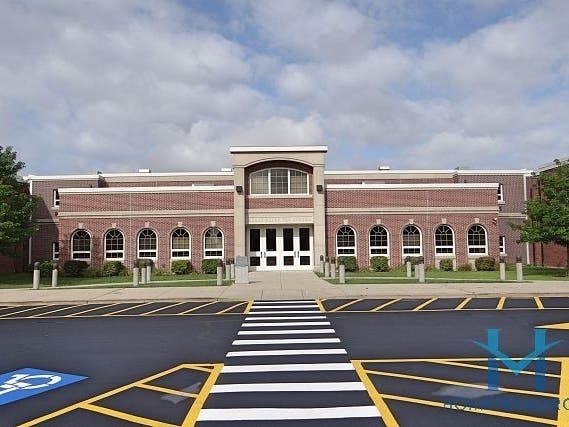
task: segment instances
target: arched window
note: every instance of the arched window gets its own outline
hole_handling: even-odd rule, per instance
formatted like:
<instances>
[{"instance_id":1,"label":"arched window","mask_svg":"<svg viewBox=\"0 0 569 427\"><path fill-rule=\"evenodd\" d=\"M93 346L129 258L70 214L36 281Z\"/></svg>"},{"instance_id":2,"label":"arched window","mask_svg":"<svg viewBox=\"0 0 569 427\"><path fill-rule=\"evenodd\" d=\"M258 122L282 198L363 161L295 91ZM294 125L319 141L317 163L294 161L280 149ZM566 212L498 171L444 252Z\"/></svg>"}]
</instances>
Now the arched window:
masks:
<instances>
[{"instance_id":1,"label":"arched window","mask_svg":"<svg viewBox=\"0 0 569 427\"><path fill-rule=\"evenodd\" d=\"M468 237L467 235L468 243L468 254L479 255L485 255L488 253L487 246L487 241L486 230L481 226L476 224L471 226L468 230Z\"/></svg>"},{"instance_id":2,"label":"arched window","mask_svg":"<svg viewBox=\"0 0 569 427\"><path fill-rule=\"evenodd\" d=\"M403 230L402 236L402 240L403 256L420 256L422 253L422 237L419 228L413 225L407 225Z\"/></svg>"},{"instance_id":3,"label":"arched window","mask_svg":"<svg viewBox=\"0 0 569 427\"><path fill-rule=\"evenodd\" d=\"M219 258L223 259L224 251L223 233L220 229L213 227L208 229L207 229L204 235L204 258Z\"/></svg>"},{"instance_id":4,"label":"arched window","mask_svg":"<svg viewBox=\"0 0 569 427\"><path fill-rule=\"evenodd\" d=\"M283 168L274 168L270 169L266 169L254 172L250 174L250 194L308 194L308 174L299 170Z\"/></svg>"},{"instance_id":5,"label":"arched window","mask_svg":"<svg viewBox=\"0 0 569 427\"><path fill-rule=\"evenodd\" d=\"M444 225L439 225L435 232L435 255L450 255L454 254L454 236L453 231L450 226Z\"/></svg>"},{"instance_id":6,"label":"arched window","mask_svg":"<svg viewBox=\"0 0 569 427\"><path fill-rule=\"evenodd\" d=\"M338 229L336 237L336 256L345 255L355 255L356 251L355 232L351 227L347 226L343 226Z\"/></svg>"},{"instance_id":7,"label":"arched window","mask_svg":"<svg viewBox=\"0 0 569 427\"><path fill-rule=\"evenodd\" d=\"M386 228L380 225L376 225L370 230L369 237L369 241L370 255L373 256L380 255L385 256L389 256L388 233Z\"/></svg>"},{"instance_id":8,"label":"arched window","mask_svg":"<svg viewBox=\"0 0 569 427\"><path fill-rule=\"evenodd\" d=\"M105 259L121 260L124 259L124 238L123 233L118 230L114 229L107 232L105 236Z\"/></svg>"},{"instance_id":9,"label":"arched window","mask_svg":"<svg viewBox=\"0 0 569 427\"><path fill-rule=\"evenodd\" d=\"M190 234L186 229L182 228L177 228L172 232L171 239L171 258L190 258Z\"/></svg>"},{"instance_id":10,"label":"arched window","mask_svg":"<svg viewBox=\"0 0 569 427\"><path fill-rule=\"evenodd\" d=\"M72 237L71 254L71 258L78 260L90 260L91 256L91 237L87 231L83 230L79 230L74 233Z\"/></svg>"},{"instance_id":11,"label":"arched window","mask_svg":"<svg viewBox=\"0 0 569 427\"><path fill-rule=\"evenodd\" d=\"M148 258L157 259L157 235L153 230L149 229L143 229L140 233L138 237L138 258Z\"/></svg>"}]
</instances>

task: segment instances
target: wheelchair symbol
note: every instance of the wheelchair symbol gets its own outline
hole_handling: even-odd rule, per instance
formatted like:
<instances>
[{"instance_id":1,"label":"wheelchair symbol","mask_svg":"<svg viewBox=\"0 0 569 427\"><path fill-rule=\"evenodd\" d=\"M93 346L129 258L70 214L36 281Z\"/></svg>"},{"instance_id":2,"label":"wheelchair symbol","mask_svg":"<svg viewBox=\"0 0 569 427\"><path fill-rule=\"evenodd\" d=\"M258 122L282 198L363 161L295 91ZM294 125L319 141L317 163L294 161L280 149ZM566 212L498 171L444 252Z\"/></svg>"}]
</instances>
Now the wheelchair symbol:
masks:
<instances>
[{"instance_id":1,"label":"wheelchair symbol","mask_svg":"<svg viewBox=\"0 0 569 427\"><path fill-rule=\"evenodd\" d=\"M51 386L57 384L62 380L62 377L55 375L44 375L16 374L11 376L13 377L2 384L0 384L0 396L12 392L22 390L32 390Z\"/></svg>"}]
</instances>

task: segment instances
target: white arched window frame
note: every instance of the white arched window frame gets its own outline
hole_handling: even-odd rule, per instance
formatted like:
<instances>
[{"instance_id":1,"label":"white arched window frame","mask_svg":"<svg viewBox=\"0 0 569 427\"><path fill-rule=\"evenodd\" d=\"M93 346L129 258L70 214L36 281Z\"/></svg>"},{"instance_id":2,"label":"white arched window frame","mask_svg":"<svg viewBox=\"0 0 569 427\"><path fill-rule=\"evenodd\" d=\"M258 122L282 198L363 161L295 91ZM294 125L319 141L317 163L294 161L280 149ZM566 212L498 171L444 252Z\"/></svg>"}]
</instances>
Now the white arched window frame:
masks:
<instances>
[{"instance_id":1,"label":"white arched window frame","mask_svg":"<svg viewBox=\"0 0 569 427\"><path fill-rule=\"evenodd\" d=\"M171 247L171 258L176 259L190 259L191 255L191 238L190 234L188 230L184 228L177 228L172 231L171 236L170 249Z\"/></svg>"},{"instance_id":2,"label":"white arched window frame","mask_svg":"<svg viewBox=\"0 0 569 427\"><path fill-rule=\"evenodd\" d=\"M474 224L468 228L467 237L468 255L488 255L488 241L486 229L480 225Z\"/></svg>"},{"instance_id":3,"label":"white arched window frame","mask_svg":"<svg viewBox=\"0 0 569 427\"><path fill-rule=\"evenodd\" d=\"M251 173L249 178L250 182L250 194L255 195L272 195L279 194L283 195L292 194L308 194L309 182L309 177L308 173L296 169L286 168L272 168L265 169Z\"/></svg>"},{"instance_id":4,"label":"white arched window frame","mask_svg":"<svg viewBox=\"0 0 569 427\"><path fill-rule=\"evenodd\" d=\"M402 250L403 256L421 256L423 252L422 249L422 235L421 231L417 226L413 225L408 225L403 229L402 236Z\"/></svg>"},{"instance_id":5,"label":"white arched window frame","mask_svg":"<svg viewBox=\"0 0 569 427\"><path fill-rule=\"evenodd\" d=\"M105 245L105 259L118 261L124 259L124 234L119 230L113 229L108 231L105 235L104 241Z\"/></svg>"},{"instance_id":6,"label":"white arched window frame","mask_svg":"<svg viewBox=\"0 0 569 427\"><path fill-rule=\"evenodd\" d=\"M344 225L337 230L336 235L336 256L356 256L356 235L355 231L352 227Z\"/></svg>"},{"instance_id":7,"label":"white arched window frame","mask_svg":"<svg viewBox=\"0 0 569 427\"><path fill-rule=\"evenodd\" d=\"M435 231L434 237L435 243L435 255L454 255L455 252L454 235L453 229L450 226L442 224L444 225L439 225Z\"/></svg>"},{"instance_id":8,"label":"white arched window frame","mask_svg":"<svg viewBox=\"0 0 569 427\"><path fill-rule=\"evenodd\" d=\"M204 234L204 258L224 259L224 237L223 233L219 228L215 227L210 227Z\"/></svg>"},{"instance_id":9,"label":"white arched window frame","mask_svg":"<svg viewBox=\"0 0 569 427\"><path fill-rule=\"evenodd\" d=\"M370 256L384 256L389 257L389 235L388 231L385 227L380 225L376 225L370 229L369 236L369 246Z\"/></svg>"},{"instance_id":10,"label":"white arched window frame","mask_svg":"<svg viewBox=\"0 0 569 427\"><path fill-rule=\"evenodd\" d=\"M157 235L155 231L151 229L144 229L140 231L137 240L137 249L138 258L143 259L150 259L157 260L158 247L157 249L158 242Z\"/></svg>"},{"instance_id":11,"label":"white arched window frame","mask_svg":"<svg viewBox=\"0 0 569 427\"><path fill-rule=\"evenodd\" d=\"M71 240L71 259L89 261L91 258L91 237L89 233L85 230L78 230L73 233Z\"/></svg>"}]
</instances>

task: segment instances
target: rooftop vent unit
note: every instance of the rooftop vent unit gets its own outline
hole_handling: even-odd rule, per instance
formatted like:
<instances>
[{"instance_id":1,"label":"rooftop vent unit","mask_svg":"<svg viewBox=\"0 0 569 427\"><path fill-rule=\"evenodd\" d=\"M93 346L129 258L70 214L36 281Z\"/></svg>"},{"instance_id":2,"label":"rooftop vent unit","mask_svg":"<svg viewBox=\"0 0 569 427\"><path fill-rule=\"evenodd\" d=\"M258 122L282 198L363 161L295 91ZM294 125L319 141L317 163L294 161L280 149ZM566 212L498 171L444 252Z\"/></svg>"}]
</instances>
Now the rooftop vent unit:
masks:
<instances>
[{"instance_id":1,"label":"rooftop vent unit","mask_svg":"<svg viewBox=\"0 0 569 427\"><path fill-rule=\"evenodd\" d=\"M390 166L386 165L381 165L381 163L378 167L378 170L381 171L388 171L390 170Z\"/></svg>"},{"instance_id":2,"label":"rooftop vent unit","mask_svg":"<svg viewBox=\"0 0 569 427\"><path fill-rule=\"evenodd\" d=\"M140 173L151 173L151 169L147 168L141 168L137 171Z\"/></svg>"},{"instance_id":3,"label":"rooftop vent unit","mask_svg":"<svg viewBox=\"0 0 569 427\"><path fill-rule=\"evenodd\" d=\"M231 172L232 170L232 168L224 167L225 168L221 168L221 172Z\"/></svg>"}]
</instances>

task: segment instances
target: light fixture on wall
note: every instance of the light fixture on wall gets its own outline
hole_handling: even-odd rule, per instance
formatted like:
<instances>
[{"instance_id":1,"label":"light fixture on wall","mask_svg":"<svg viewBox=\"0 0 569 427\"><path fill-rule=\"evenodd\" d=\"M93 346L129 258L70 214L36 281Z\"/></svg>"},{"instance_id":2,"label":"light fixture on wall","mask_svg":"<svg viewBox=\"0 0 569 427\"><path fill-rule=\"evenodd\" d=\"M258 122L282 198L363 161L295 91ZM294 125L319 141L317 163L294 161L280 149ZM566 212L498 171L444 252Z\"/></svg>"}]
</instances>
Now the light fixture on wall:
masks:
<instances>
[{"instance_id":1,"label":"light fixture on wall","mask_svg":"<svg viewBox=\"0 0 569 427\"><path fill-rule=\"evenodd\" d=\"M323 185L319 184L316 185L316 190L318 193L322 193L323 191Z\"/></svg>"},{"instance_id":2,"label":"light fixture on wall","mask_svg":"<svg viewBox=\"0 0 569 427\"><path fill-rule=\"evenodd\" d=\"M237 193L240 194L244 193L243 192L243 186L239 185L238 184L235 188Z\"/></svg>"}]
</instances>

